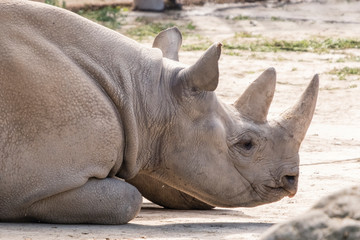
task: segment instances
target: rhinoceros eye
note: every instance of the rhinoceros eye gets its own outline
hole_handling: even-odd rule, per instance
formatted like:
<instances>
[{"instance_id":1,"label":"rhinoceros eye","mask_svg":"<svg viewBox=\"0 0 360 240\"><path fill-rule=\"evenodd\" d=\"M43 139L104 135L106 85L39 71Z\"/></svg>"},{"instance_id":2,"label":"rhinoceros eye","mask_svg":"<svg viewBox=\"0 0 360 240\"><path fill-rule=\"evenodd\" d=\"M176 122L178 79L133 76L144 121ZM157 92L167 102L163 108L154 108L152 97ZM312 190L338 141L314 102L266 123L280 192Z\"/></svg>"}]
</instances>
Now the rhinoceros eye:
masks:
<instances>
[{"instance_id":1,"label":"rhinoceros eye","mask_svg":"<svg viewBox=\"0 0 360 240\"><path fill-rule=\"evenodd\" d=\"M246 140L248 141L244 141L242 144L241 142L241 147L246 150L251 150L253 147L253 142L251 140Z\"/></svg>"},{"instance_id":2,"label":"rhinoceros eye","mask_svg":"<svg viewBox=\"0 0 360 240\"><path fill-rule=\"evenodd\" d=\"M245 140L241 140L237 145L242 150L250 151L254 146L254 144L252 140L250 139L243 139Z\"/></svg>"},{"instance_id":3,"label":"rhinoceros eye","mask_svg":"<svg viewBox=\"0 0 360 240\"><path fill-rule=\"evenodd\" d=\"M234 148L237 152L243 154L241 155L247 156L251 155L257 147L258 145L257 138L255 133L247 132L242 134L241 134L234 143Z\"/></svg>"}]
</instances>

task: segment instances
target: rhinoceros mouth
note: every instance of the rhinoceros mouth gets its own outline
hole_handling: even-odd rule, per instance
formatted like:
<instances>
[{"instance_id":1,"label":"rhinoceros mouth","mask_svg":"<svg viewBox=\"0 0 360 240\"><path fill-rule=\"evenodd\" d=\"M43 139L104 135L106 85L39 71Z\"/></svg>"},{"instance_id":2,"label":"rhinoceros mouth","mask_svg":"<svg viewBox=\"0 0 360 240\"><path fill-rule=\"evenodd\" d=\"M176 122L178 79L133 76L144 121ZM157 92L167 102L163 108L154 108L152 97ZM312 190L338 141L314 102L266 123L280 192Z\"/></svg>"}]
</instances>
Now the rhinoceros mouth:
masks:
<instances>
[{"instance_id":1,"label":"rhinoceros mouth","mask_svg":"<svg viewBox=\"0 0 360 240\"><path fill-rule=\"evenodd\" d=\"M249 206L251 205L256 206L255 202L262 202L260 203L262 204L269 203L278 201L287 196L292 197L294 196L296 192L294 193L290 192L280 185L279 187L278 183L274 180L271 180L265 181L259 184L253 183L250 182L247 178L243 177L238 168L236 164L235 167L243 178L250 188L256 195L256 198L253 194L255 201L253 204L249 204Z\"/></svg>"},{"instance_id":2,"label":"rhinoceros mouth","mask_svg":"<svg viewBox=\"0 0 360 240\"><path fill-rule=\"evenodd\" d=\"M279 198L278 200L282 199L282 198L287 196L287 197L291 198L295 196L296 192L296 190L294 191L288 191L290 190L283 188L285 187L274 187L266 186L266 188L268 188L272 195L280 197Z\"/></svg>"},{"instance_id":3,"label":"rhinoceros mouth","mask_svg":"<svg viewBox=\"0 0 360 240\"><path fill-rule=\"evenodd\" d=\"M265 202L274 202L279 200L287 196L292 196L296 194L291 193L282 187L276 187L265 185L264 185L261 187L254 188L254 189L258 194L261 199Z\"/></svg>"}]
</instances>

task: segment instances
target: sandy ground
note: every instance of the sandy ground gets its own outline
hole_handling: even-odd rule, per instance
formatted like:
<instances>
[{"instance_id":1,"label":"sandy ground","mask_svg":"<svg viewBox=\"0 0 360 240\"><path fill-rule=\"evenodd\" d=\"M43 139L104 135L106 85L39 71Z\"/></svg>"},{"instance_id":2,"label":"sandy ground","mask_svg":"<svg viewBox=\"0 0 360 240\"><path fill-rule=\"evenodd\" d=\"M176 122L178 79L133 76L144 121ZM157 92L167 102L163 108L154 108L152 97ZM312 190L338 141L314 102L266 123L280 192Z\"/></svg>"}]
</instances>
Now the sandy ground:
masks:
<instances>
[{"instance_id":1,"label":"sandy ground","mask_svg":"<svg viewBox=\"0 0 360 240\"><path fill-rule=\"evenodd\" d=\"M261 234L274 224L286 221L291 218L304 212L323 196L345 187L360 184L360 75L348 76L346 80L339 80L337 76L328 73L331 69L346 67L360 67L360 49L342 51L334 51L326 53L299 53L295 52L259 53L244 51L237 56L223 55L220 60L220 84L217 90L218 98L230 103L236 100L249 83L268 67L275 67L277 71L277 88L269 116L276 116L292 104L302 92L315 73L320 73L320 90L317 108L310 128L300 150L301 162L300 170L299 191L294 198L287 198L275 203L253 208L241 208L229 209L217 208L211 211L183 211L165 210L145 200L140 214L129 224L121 226L79 225L30 224L16 223L0 223L0 239L12 240L19 239L25 240L36 239L189 239L258 239ZM260 4L207 5L203 7L185 8L181 14L183 18L193 21L199 34L205 36L214 41L224 41L236 32L248 32L270 38L299 40L313 37L360 38L360 2L341 3L306 3L287 5L275 8L267 8ZM180 61L191 64L200 56L201 52L181 52ZM252 16L252 20L240 21L227 21L225 16L235 16L239 15ZM168 18L170 14L146 13L147 17ZM279 17L285 21L271 21L271 17ZM141 13L130 13L129 19L134 18ZM337 61L350 56L354 57L345 61Z\"/></svg>"}]
</instances>

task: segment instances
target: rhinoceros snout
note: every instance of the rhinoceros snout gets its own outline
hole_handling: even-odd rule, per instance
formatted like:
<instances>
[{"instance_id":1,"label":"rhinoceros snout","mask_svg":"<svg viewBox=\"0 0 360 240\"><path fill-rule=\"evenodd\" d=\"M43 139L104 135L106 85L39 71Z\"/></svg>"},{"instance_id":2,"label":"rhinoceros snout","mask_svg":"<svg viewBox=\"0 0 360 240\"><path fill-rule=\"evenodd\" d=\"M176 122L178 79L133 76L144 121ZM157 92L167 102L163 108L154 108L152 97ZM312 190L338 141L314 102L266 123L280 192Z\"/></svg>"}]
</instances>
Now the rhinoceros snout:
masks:
<instances>
[{"instance_id":1,"label":"rhinoceros snout","mask_svg":"<svg viewBox=\"0 0 360 240\"><path fill-rule=\"evenodd\" d=\"M298 180L298 176L297 174L295 175L284 175L281 179L282 184L285 191L289 192L289 197L293 197L296 194L297 190Z\"/></svg>"}]
</instances>

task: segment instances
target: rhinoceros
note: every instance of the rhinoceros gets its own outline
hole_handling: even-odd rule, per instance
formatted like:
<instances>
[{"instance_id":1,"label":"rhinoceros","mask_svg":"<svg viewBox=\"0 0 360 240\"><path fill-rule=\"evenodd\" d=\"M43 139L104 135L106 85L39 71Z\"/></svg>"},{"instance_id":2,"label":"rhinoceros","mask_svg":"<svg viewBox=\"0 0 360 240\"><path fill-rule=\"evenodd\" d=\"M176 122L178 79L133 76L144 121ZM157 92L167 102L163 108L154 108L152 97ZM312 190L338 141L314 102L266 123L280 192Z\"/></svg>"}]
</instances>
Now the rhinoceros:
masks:
<instances>
[{"instance_id":1,"label":"rhinoceros","mask_svg":"<svg viewBox=\"0 0 360 240\"><path fill-rule=\"evenodd\" d=\"M219 72L218 62L221 51L221 43L215 43L193 64L189 66L178 62L178 53L182 40L179 30L174 28L163 31L155 38L153 48L144 46L122 35L65 10L44 4L26 1L1 1L0 8L0 167L0 221L35 221L55 223L125 224L138 214L142 204L142 196L165 207L184 209L209 209L213 207L251 207L276 201L296 194L299 171L299 148L312 118L316 103L319 81L316 74L297 103L275 119L267 121L267 113L274 94L276 75L274 68L267 69L247 88L234 104L225 104L218 99L214 91L218 86Z\"/></svg>"}]
</instances>

